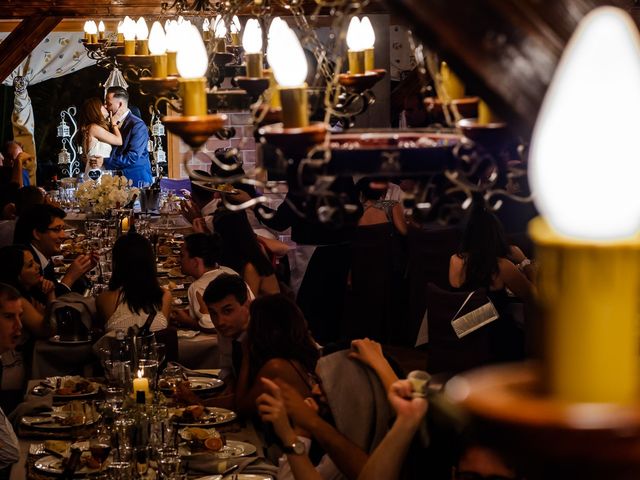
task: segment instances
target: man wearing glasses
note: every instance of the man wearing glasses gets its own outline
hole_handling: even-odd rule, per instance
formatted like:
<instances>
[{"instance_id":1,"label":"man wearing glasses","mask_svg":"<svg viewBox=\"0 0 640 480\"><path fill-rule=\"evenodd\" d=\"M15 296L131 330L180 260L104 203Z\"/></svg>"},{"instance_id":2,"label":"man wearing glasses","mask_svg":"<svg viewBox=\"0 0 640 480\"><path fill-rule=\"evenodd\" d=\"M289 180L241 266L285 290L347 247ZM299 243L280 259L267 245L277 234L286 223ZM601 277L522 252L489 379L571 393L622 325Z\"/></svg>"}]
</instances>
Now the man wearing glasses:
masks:
<instances>
[{"instance_id":1,"label":"man wearing glasses","mask_svg":"<svg viewBox=\"0 0 640 480\"><path fill-rule=\"evenodd\" d=\"M83 275L95 267L97 259L92 255L81 254L71 263L60 281L56 278L52 257L61 254L61 246L66 239L64 218L66 214L62 209L49 205L44 204L33 206L22 214L17 221L14 236L14 243L28 246L31 250L35 259L40 265L43 277L54 282L57 296L74 291L83 293L87 285Z\"/></svg>"}]
</instances>

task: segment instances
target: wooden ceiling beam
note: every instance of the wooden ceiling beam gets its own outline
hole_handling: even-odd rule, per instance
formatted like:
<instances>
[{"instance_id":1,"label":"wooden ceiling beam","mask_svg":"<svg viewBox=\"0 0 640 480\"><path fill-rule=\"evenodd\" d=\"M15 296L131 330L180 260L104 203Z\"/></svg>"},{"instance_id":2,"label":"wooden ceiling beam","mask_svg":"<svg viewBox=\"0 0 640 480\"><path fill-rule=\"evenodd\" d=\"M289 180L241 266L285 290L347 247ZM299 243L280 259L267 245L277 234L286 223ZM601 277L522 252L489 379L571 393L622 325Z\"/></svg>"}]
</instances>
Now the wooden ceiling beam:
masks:
<instances>
[{"instance_id":1,"label":"wooden ceiling beam","mask_svg":"<svg viewBox=\"0 0 640 480\"><path fill-rule=\"evenodd\" d=\"M0 83L16 68L55 27L62 19L62 17L52 15L33 15L26 18L14 29L0 45Z\"/></svg>"}]
</instances>

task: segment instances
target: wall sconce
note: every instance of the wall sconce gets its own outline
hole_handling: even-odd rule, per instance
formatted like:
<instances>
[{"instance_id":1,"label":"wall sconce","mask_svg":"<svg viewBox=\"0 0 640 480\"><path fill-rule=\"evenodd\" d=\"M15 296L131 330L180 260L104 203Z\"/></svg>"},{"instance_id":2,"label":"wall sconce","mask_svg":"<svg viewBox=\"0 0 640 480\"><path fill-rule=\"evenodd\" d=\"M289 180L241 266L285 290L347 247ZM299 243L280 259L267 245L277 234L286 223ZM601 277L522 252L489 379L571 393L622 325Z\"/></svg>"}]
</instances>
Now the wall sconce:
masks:
<instances>
[{"instance_id":1,"label":"wall sconce","mask_svg":"<svg viewBox=\"0 0 640 480\"><path fill-rule=\"evenodd\" d=\"M243 37L243 47L245 52L244 56L246 65L246 76L235 77L236 83L250 95L252 102L256 102L260 96L269 87L269 78L263 78L263 55L262 50L263 46L262 31L258 19L249 19L245 26Z\"/></svg>"}]
</instances>

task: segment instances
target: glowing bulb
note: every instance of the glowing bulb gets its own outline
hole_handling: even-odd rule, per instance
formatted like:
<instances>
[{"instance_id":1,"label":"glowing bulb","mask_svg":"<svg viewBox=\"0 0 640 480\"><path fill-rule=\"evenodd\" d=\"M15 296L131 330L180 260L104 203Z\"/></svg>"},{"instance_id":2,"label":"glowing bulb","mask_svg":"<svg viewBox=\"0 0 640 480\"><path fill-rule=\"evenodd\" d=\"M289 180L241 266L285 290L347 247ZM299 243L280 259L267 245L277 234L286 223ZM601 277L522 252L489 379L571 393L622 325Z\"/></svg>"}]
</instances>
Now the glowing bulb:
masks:
<instances>
[{"instance_id":1,"label":"glowing bulb","mask_svg":"<svg viewBox=\"0 0 640 480\"><path fill-rule=\"evenodd\" d=\"M84 33L89 34L90 34L89 29L89 24L90 22L88 20L84 22L84 26L83 27Z\"/></svg>"},{"instance_id":2,"label":"glowing bulb","mask_svg":"<svg viewBox=\"0 0 640 480\"><path fill-rule=\"evenodd\" d=\"M137 377L139 378L143 378L143 375L144 373L142 369L139 369L137 373Z\"/></svg>"},{"instance_id":3,"label":"glowing bulb","mask_svg":"<svg viewBox=\"0 0 640 480\"><path fill-rule=\"evenodd\" d=\"M199 31L195 26L188 24L183 24L179 33L181 38L176 60L178 71L183 78L199 78L204 76L206 72L208 64L207 52L203 41Z\"/></svg>"},{"instance_id":4,"label":"glowing bulb","mask_svg":"<svg viewBox=\"0 0 640 480\"><path fill-rule=\"evenodd\" d=\"M138 40L145 40L148 38L149 32L147 24L144 18L140 17L136 23L135 35Z\"/></svg>"},{"instance_id":5,"label":"glowing bulb","mask_svg":"<svg viewBox=\"0 0 640 480\"><path fill-rule=\"evenodd\" d=\"M224 21L220 15L218 15L214 23L214 32L215 38L222 39L220 38L225 38L227 33L227 28Z\"/></svg>"},{"instance_id":6,"label":"glowing bulb","mask_svg":"<svg viewBox=\"0 0 640 480\"><path fill-rule=\"evenodd\" d=\"M246 24L242 39L243 47L246 53L258 53L262 51L263 44L262 31L258 19L249 19Z\"/></svg>"},{"instance_id":7,"label":"glowing bulb","mask_svg":"<svg viewBox=\"0 0 640 480\"><path fill-rule=\"evenodd\" d=\"M180 31L180 27L177 21L171 21L168 22L167 26L165 27L166 33L166 45L167 51L176 52L178 51L180 43L180 37L179 33Z\"/></svg>"},{"instance_id":8,"label":"glowing bulb","mask_svg":"<svg viewBox=\"0 0 640 480\"><path fill-rule=\"evenodd\" d=\"M361 25L360 21L358 17L354 16L351 20L347 31L347 35L346 40L349 50L354 51L361 51L364 49L362 43Z\"/></svg>"},{"instance_id":9,"label":"glowing bulb","mask_svg":"<svg viewBox=\"0 0 640 480\"><path fill-rule=\"evenodd\" d=\"M270 39L285 27L289 28L288 27L288 25L279 17L275 17L272 21L269 27L268 32L268 38Z\"/></svg>"},{"instance_id":10,"label":"glowing bulb","mask_svg":"<svg viewBox=\"0 0 640 480\"><path fill-rule=\"evenodd\" d=\"M166 53L166 36L161 24L157 21L155 21L152 26L151 31L149 37L149 50L151 54L158 55Z\"/></svg>"},{"instance_id":11,"label":"glowing bulb","mask_svg":"<svg viewBox=\"0 0 640 480\"><path fill-rule=\"evenodd\" d=\"M130 17L125 17L122 27L122 32L124 36L125 40L135 40L136 32L136 23Z\"/></svg>"},{"instance_id":12,"label":"glowing bulb","mask_svg":"<svg viewBox=\"0 0 640 480\"><path fill-rule=\"evenodd\" d=\"M237 15L233 15L232 21L230 25L230 29L231 33L238 33L242 30L241 24Z\"/></svg>"},{"instance_id":13,"label":"glowing bulb","mask_svg":"<svg viewBox=\"0 0 640 480\"><path fill-rule=\"evenodd\" d=\"M123 34L123 30L122 29L123 25L123 21L122 20L118 22L117 29L116 29L118 34Z\"/></svg>"},{"instance_id":14,"label":"glowing bulb","mask_svg":"<svg viewBox=\"0 0 640 480\"><path fill-rule=\"evenodd\" d=\"M183 16L180 15L177 20L178 25L179 24L181 24L185 21L184 20Z\"/></svg>"},{"instance_id":15,"label":"glowing bulb","mask_svg":"<svg viewBox=\"0 0 640 480\"><path fill-rule=\"evenodd\" d=\"M203 32L207 32L209 31L210 23L208 18L205 18L202 28Z\"/></svg>"},{"instance_id":16,"label":"glowing bulb","mask_svg":"<svg viewBox=\"0 0 640 480\"><path fill-rule=\"evenodd\" d=\"M279 31L278 34L269 40L268 50L267 54L269 63L272 68L276 80L281 87L299 87L304 84L307 74L308 69L306 57L298 39L295 33L290 28L286 27Z\"/></svg>"},{"instance_id":17,"label":"glowing bulb","mask_svg":"<svg viewBox=\"0 0 640 480\"><path fill-rule=\"evenodd\" d=\"M95 21L91 20L92 21L89 21L86 28L88 29L86 30L85 31L89 34L96 34L98 33L98 29L96 24Z\"/></svg>"},{"instance_id":18,"label":"glowing bulb","mask_svg":"<svg viewBox=\"0 0 640 480\"><path fill-rule=\"evenodd\" d=\"M366 16L361 20L360 27L360 32L362 39L361 41L364 48L365 49L373 48L375 44L375 33L370 20L368 16Z\"/></svg>"},{"instance_id":19,"label":"glowing bulb","mask_svg":"<svg viewBox=\"0 0 640 480\"><path fill-rule=\"evenodd\" d=\"M631 17L622 10L611 7L602 7L594 10L581 21L569 42L558 65L539 114L532 139L530 166L530 179L539 210L557 232L569 236L590 239L612 239L629 236L637 232L640 225L640 198L637 194L637 179L640 175L640 164L636 157L635 137L637 133L635 113L640 106L640 35ZM606 92L606 100L593 102L593 92ZM606 119L603 123L595 119Z\"/></svg>"},{"instance_id":20,"label":"glowing bulb","mask_svg":"<svg viewBox=\"0 0 640 480\"><path fill-rule=\"evenodd\" d=\"M169 28L169 25L174 21L170 19L168 19L165 21L164 28L165 32L168 32Z\"/></svg>"},{"instance_id":21,"label":"glowing bulb","mask_svg":"<svg viewBox=\"0 0 640 480\"><path fill-rule=\"evenodd\" d=\"M105 25L103 21L101 20L98 25L98 32L105 32Z\"/></svg>"}]
</instances>

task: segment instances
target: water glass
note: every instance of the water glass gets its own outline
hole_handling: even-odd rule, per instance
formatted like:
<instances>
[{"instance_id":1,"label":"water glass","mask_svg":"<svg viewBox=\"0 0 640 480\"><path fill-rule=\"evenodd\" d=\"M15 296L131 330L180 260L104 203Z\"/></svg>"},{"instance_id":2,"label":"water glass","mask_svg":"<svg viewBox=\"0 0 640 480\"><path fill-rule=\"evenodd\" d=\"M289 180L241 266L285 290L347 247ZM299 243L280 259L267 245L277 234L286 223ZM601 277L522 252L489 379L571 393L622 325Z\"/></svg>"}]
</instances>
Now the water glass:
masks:
<instances>
[{"instance_id":1,"label":"water glass","mask_svg":"<svg viewBox=\"0 0 640 480\"><path fill-rule=\"evenodd\" d=\"M131 463L126 461L120 461L116 462L111 462L108 467L107 473L110 480L129 480L133 478L133 472Z\"/></svg>"}]
</instances>

